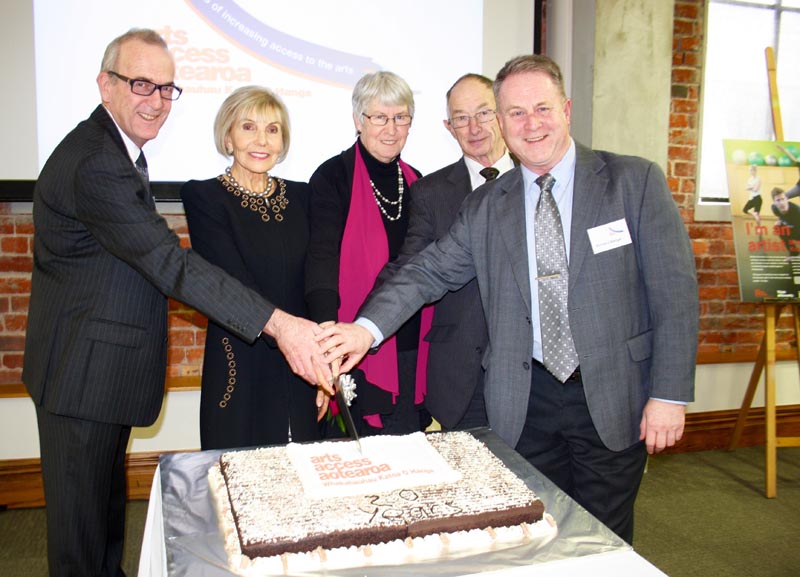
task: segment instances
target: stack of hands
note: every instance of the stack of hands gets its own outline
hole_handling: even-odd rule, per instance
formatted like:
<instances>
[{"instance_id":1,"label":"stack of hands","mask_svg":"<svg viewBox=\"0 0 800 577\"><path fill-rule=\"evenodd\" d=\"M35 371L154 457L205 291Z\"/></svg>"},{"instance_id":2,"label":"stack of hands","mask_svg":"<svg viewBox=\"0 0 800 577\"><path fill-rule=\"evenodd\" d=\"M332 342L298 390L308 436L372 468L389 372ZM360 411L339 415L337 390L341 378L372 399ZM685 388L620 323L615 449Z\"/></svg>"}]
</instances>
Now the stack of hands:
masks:
<instances>
[{"instance_id":1,"label":"stack of hands","mask_svg":"<svg viewBox=\"0 0 800 577\"><path fill-rule=\"evenodd\" d=\"M356 366L372 346L374 339L368 329L353 323L338 323L330 321L321 324L288 314L277 308L264 328L264 333L274 338L293 372L317 388L318 421L326 414L330 398L334 393L339 374L346 373Z\"/></svg>"}]
</instances>

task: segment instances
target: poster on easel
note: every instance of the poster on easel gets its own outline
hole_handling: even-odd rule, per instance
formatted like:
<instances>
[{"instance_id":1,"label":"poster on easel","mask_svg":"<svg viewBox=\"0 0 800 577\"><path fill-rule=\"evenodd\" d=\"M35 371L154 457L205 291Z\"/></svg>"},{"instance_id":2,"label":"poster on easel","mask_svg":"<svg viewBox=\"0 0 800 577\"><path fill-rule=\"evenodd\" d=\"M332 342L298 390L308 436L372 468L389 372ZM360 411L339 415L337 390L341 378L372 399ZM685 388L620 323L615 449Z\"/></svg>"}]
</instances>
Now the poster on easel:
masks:
<instances>
[{"instance_id":1,"label":"poster on easel","mask_svg":"<svg viewBox=\"0 0 800 577\"><path fill-rule=\"evenodd\" d=\"M741 140L724 140L727 184L730 202L737 267L741 300L747 302L762 302L766 300L800 300L800 142Z\"/></svg>"}]
</instances>

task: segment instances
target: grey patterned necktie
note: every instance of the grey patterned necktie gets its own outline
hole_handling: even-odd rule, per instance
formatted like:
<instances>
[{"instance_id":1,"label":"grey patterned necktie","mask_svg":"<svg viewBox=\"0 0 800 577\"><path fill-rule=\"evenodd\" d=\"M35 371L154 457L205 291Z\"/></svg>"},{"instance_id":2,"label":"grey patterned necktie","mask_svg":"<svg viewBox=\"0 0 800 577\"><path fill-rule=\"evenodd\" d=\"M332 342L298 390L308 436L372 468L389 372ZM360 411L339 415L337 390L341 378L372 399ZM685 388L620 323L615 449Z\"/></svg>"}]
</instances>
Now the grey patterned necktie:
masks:
<instances>
[{"instance_id":1,"label":"grey patterned necktie","mask_svg":"<svg viewBox=\"0 0 800 577\"><path fill-rule=\"evenodd\" d=\"M563 230L559 213L552 191L556 179L547 173L535 180L542 192L535 213L535 239L540 323L544 365L562 384L570 377L578 365L578 358L570 331L567 306L568 292L568 271Z\"/></svg>"}]
</instances>

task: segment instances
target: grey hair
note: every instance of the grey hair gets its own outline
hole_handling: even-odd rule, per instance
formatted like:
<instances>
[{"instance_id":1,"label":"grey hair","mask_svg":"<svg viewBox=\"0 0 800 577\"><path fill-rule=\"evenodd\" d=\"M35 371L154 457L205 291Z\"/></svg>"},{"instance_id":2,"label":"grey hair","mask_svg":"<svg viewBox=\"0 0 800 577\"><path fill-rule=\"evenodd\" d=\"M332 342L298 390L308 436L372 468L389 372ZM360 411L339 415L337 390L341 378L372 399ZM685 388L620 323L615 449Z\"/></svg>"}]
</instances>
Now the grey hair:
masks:
<instances>
[{"instance_id":1,"label":"grey hair","mask_svg":"<svg viewBox=\"0 0 800 577\"><path fill-rule=\"evenodd\" d=\"M375 98L379 102L386 105L406 106L409 114L413 117L415 109L413 93L404 79L394 73L387 71L379 71L364 75L355 85L352 95L352 105L354 114L358 119L366 112L369 105Z\"/></svg>"},{"instance_id":2,"label":"grey hair","mask_svg":"<svg viewBox=\"0 0 800 577\"><path fill-rule=\"evenodd\" d=\"M565 99L567 98L565 91L563 77L559 67L552 59L544 55L534 54L518 56L506 62L497 75L493 87L495 98L497 98L503 82L511 75L530 72L543 72L549 76L558 89L561 96Z\"/></svg>"},{"instance_id":3,"label":"grey hair","mask_svg":"<svg viewBox=\"0 0 800 577\"><path fill-rule=\"evenodd\" d=\"M225 140L235 122L249 114L264 115L269 112L274 112L278 117L281 128L282 148L281 152L277 159L278 163L282 162L287 156L290 144L290 124L288 112L282 100L272 91L264 87L252 85L238 88L227 97L219 109L214 122L214 140L217 151L225 157L232 156L226 149Z\"/></svg>"},{"instance_id":4,"label":"grey hair","mask_svg":"<svg viewBox=\"0 0 800 577\"><path fill-rule=\"evenodd\" d=\"M107 72L117 69L121 46L128 41L137 40L146 44L158 46L162 48L169 54L168 46L162 37L155 31L151 29L139 28L133 28L110 42L105 51L101 64L101 72Z\"/></svg>"}]
</instances>

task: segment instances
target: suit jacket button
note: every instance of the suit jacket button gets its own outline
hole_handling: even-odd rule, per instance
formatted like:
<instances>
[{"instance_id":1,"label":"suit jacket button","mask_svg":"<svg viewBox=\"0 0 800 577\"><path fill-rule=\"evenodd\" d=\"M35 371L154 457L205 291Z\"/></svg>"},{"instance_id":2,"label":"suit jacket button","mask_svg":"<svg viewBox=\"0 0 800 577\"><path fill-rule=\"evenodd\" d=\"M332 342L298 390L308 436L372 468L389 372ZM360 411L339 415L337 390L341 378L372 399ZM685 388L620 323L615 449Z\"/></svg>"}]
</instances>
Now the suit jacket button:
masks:
<instances>
[{"instance_id":1,"label":"suit jacket button","mask_svg":"<svg viewBox=\"0 0 800 577\"><path fill-rule=\"evenodd\" d=\"M530 370L530 364L527 362L523 362L523 366L525 370Z\"/></svg>"}]
</instances>

